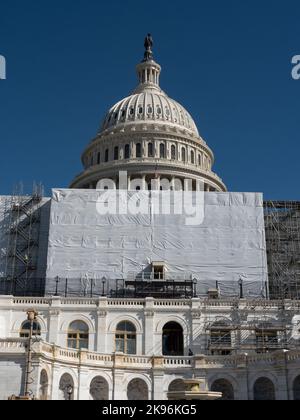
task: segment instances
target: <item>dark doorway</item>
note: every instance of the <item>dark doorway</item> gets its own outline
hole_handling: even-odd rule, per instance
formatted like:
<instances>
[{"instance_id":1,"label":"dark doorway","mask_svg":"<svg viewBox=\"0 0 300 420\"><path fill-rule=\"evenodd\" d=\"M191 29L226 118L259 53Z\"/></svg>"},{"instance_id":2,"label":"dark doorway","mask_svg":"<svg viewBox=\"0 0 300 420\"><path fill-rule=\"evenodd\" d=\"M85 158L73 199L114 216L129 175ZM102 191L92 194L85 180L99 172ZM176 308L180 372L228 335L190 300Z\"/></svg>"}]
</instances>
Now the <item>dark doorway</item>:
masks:
<instances>
[{"instance_id":1,"label":"dark doorway","mask_svg":"<svg viewBox=\"0 0 300 420\"><path fill-rule=\"evenodd\" d=\"M163 331L162 344L163 342L163 355L168 356L184 356L183 329L179 324L175 322L169 322L164 326Z\"/></svg>"}]
</instances>

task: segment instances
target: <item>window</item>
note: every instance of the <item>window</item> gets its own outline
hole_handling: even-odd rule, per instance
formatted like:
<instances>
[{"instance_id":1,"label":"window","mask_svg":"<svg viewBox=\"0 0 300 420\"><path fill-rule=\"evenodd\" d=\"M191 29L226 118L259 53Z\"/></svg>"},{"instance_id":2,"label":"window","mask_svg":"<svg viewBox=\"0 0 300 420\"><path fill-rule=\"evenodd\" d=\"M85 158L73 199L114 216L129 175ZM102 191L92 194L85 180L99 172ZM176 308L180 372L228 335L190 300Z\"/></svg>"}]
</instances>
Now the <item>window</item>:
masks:
<instances>
[{"instance_id":1,"label":"window","mask_svg":"<svg viewBox=\"0 0 300 420\"><path fill-rule=\"evenodd\" d=\"M39 399L43 401L48 399L48 376L46 371L44 370L42 370L40 376L40 386L39 395Z\"/></svg>"},{"instance_id":2,"label":"window","mask_svg":"<svg viewBox=\"0 0 300 420\"><path fill-rule=\"evenodd\" d=\"M125 159L129 159L130 157L130 145L128 144L126 145L125 146L125 153L124 157Z\"/></svg>"},{"instance_id":3,"label":"window","mask_svg":"<svg viewBox=\"0 0 300 420\"><path fill-rule=\"evenodd\" d=\"M260 378L255 382L253 391L254 395L254 400L257 401L272 401L276 400L275 392L275 388L273 383L270 379L263 377L261 378Z\"/></svg>"},{"instance_id":4,"label":"window","mask_svg":"<svg viewBox=\"0 0 300 420\"><path fill-rule=\"evenodd\" d=\"M143 107L139 107L139 114L142 114L143 112Z\"/></svg>"},{"instance_id":5,"label":"window","mask_svg":"<svg viewBox=\"0 0 300 420\"><path fill-rule=\"evenodd\" d=\"M195 155L194 151L191 151L191 163L194 164L195 164Z\"/></svg>"},{"instance_id":6,"label":"window","mask_svg":"<svg viewBox=\"0 0 300 420\"><path fill-rule=\"evenodd\" d=\"M217 322L211 326L210 333L210 349L212 355L223 355L223 356L231 354L231 328L224 322Z\"/></svg>"},{"instance_id":7,"label":"window","mask_svg":"<svg viewBox=\"0 0 300 420\"><path fill-rule=\"evenodd\" d=\"M228 380L222 379L218 379L213 383L211 387L211 391L214 392L222 393L222 397L221 400L233 401L234 399L234 390L232 385Z\"/></svg>"},{"instance_id":8,"label":"window","mask_svg":"<svg viewBox=\"0 0 300 420\"><path fill-rule=\"evenodd\" d=\"M59 400L74 400L74 382L72 377L68 374L64 374L61 378L59 384Z\"/></svg>"},{"instance_id":9,"label":"window","mask_svg":"<svg viewBox=\"0 0 300 420\"><path fill-rule=\"evenodd\" d=\"M160 158L163 158L164 160L165 156L165 146L162 142L160 145Z\"/></svg>"},{"instance_id":10,"label":"window","mask_svg":"<svg viewBox=\"0 0 300 420\"><path fill-rule=\"evenodd\" d=\"M274 351L278 349L278 332L276 329L272 328L272 325L268 323L264 324L266 325L260 324L256 330L256 339L257 353L268 353Z\"/></svg>"},{"instance_id":11,"label":"window","mask_svg":"<svg viewBox=\"0 0 300 420\"><path fill-rule=\"evenodd\" d=\"M148 157L153 157L153 143L148 143Z\"/></svg>"},{"instance_id":12,"label":"window","mask_svg":"<svg viewBox=\"0 0 300 420\"><path fill-rule=\"evenodd\" d=\"M147 383L141 379L134 379L128 384L127 393L127 397L129 401L137 401L139 400L144 401L148 400L148 393L149 395Z\"/></svg>"},{"instance_id":13,"label":"window","mask_svg":"<svg viewBox=\"0 0 300 420\"><path fill-rule=\"evenodd\" d=\"M88 349L89 339L89 329L86 323L85 323L81 321L75 321L70 324L68 332L68 347L71 348L79 350L82 349Z\"/></svg>"},{"instance_id":14,"label":"window","mask_svg":"<svg viewBox=\"0 0 300 420\"><path fill-rule=\"evenodd\" d=\"M294 399L296 401L300 401L300 376L298 376L294 381L293 385L293 389Z\"/></svg>"},{"instance_id":15,"label":"window","mask_svg":"<svg viewBox=\"0 0 300 420\"><path fill-rule=\"evenodd\" d=\"M109 386L107 382L103 377L99 376L93 379L90 385L90 400L108 401L109 399Z\"/></svg>"},{"instance_id":16,"label":"window","mask_svg":"<svg viewBox=\"0 0 300 420\"><path fill-rule=\"evenodd\" d=\"M30 334L31 323L30 321L26 321L22 324L20 332L20 338L29 338ZM37 321L33 321L33 330L32 335L35 336L41 336L41 328L38 322Z\"/></svg>"},{"instance_id":17,"label":"window","mask_svg":"<svg viewBox=\"0 0 300 420\"><path fill-rule=\"evenodd\" d=\"M185 162L186 162L186 149L184 148L183 147L181 152L182 156L182 161Z\"/></svg>"},{"instance_id":18,"label":"window","mask_svg":"<svg viewBox=\"0 0 300 420\"><path fill-rule=\"evenodd\" d=\"M119 149L120 148L116 147L114 149L114 160L118 160L119 158Z\"/></svg>"},{"instance_id":19,"label":"window","mask_svg":"<svg viewBox=\"0 0 300 420\"><path fill-rule=\"evenodd\" d=\"M105 162L108 162L109 160L109 151L107 148L105 151Z\"/></svg>"},{"instance_id":20,"label":"window","mask_svg":"<svg viewBox=\"0 0 300 420\"><path fill-rule=\"evenodd\" d=\"M201 156L199 153L198 158L198 165L201 166Z\"/></svg>"},{"instance_id":21,"label":"window","mask_svg":"<svg viewBox=\"0 0 300 420\"><path fill-rule=\"evenodd\" d=\"M175 145L172 145L171 148L171 158L172 160L176 160L176 149Z\"/></svg>"},{"instance_id":22,"label":"window","mask_svg":"<svg viewBox=\"0 0 300 420\"><path fill-rule=\"evenodd\" d=\"M141 158L142 156L141 144L139 143L137 144L136 145L136 158Z\"/></svg>"},{"instance_id":23,"label":"window","mask_svg":"<svg viewBox=\"0 0 300 420\"><path fill-rule=\"evenodd\" d=\"M168 356L184 356L183 335L183 329L178 323L174 322L169 322L164 326L163 331L162 343L163 349L163 355Z\"/></svg>"},{"instance_id":24,"label":"window","mask_svg":"<svg viewBox=\"0 0 300 420\"><path fill-rule=\"evenodd\" d=\"M97 164L99 165L101 161L101 156L100 152L98 152L97 157Z\"/></svg>"},{"instance_id":25,"label":"window","mask_svg":"<svg viewBox=\"0 0 300 420\"><path fill-rule=\"evenodd\" d=\"M116 352L121 352L125 354L129 354L134 355L136 354L136 331L135 327L132 323L127 321L124 321L119 323L117 327L115 339L116 345Z\"/></svg>"},{"instance_id":26,"label":"window","mask_svg":"<svg viewBox=\"0 0 300 420\"><path fill-rule=\"evenodd\" d=\"M152 264L153 278L156 280L163 280L165 275L165 264L162 262L153 262Z\"/></svg>"}]
</instances>

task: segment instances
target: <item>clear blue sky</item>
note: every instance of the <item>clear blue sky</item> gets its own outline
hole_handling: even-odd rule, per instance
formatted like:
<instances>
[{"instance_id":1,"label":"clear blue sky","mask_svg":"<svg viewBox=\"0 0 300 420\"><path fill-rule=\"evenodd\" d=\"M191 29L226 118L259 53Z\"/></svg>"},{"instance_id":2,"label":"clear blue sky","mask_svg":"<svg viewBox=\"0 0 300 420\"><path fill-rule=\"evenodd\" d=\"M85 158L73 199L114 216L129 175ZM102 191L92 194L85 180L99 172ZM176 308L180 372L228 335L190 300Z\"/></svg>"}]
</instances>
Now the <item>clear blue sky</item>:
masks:
<instances>
[{"instance_id":1,"label":"clear blue sky","mask_svg":"<svg viewBox=\"0 0 300 420\"><path fill-rule=\"evenodd\" d=\"M155 42L155 58L163 67L161 85L166 92L185 106L193 116L203 137L215 152L217 173L223 178L231 191L262 191L268 199L300 199L299 187L300 123L300 82L291 78L291 57L300 53L300 0L273 1L201 0L170 1L120 0L107 1L93 0L1 0L0 13L0 54L6 56L8 80L0 82L0 194L10 194L14 185L22 179L26 188L35 180L44 182L47 194L52 187L67 187L73 176L81 171L80 155L86 145L95 134L108 107L130 93L136 85L135 65L142 59L144 37L148 31L153 34Z\"/></svg>"}]
</instances>

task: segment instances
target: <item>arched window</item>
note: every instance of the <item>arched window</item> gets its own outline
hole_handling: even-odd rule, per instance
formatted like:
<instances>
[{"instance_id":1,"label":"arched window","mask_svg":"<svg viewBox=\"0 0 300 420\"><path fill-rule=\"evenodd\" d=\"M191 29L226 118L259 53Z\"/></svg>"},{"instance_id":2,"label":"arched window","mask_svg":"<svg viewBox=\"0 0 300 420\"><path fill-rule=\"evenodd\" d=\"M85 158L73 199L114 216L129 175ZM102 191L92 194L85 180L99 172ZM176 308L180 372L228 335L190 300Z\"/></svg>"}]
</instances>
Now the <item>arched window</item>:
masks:
<instances>
[{"instance_id":1,"label":"arched window","mask_svg":"<svg viewBox=\"0 0 300 420\"><path fill-rule=\"evenodd\" d=\"M109 386L106 380L102 377L98 376L93 379L90 385L90 400L99 401L108 401L109 399Z\"/></svg>"},{"instance_id":2,"label":"arched window","mask_svg":"<svg viewBox=\"0 0 300 420\"><path fill-rule=\"evenodd\" d=\"M72 377L68 374L64 374L61 378L59 384L59 400L74 400L74 382Z\"/></svg>"},{"instance_id":3,"label":"arched window","mask_svg":"<svg viewBox=\"0 0 300 420\"><path fill-rule=\"evenodd\" d=\"M31 325L30 321L24 321L21 327L20 334L20 338L29 338ZM32 335L35 336L41 336L41 329L40 325L37 321L33 321L33 328Z\"/></svg>"},{"instance_id":4,"label":"arched window","mask_svg":"<svg viewBox=\"0 0 300 420\"><path fill-rule=\"evenodd\" d=\"M105 151L105 162L108 162L109 160L109 151L107 148Z\"/></svg>"},{"instance_id":5,"label":"arched window","mask_svg":"<svg viewBox=\"0 0 300 420\"><path fill-rule=\"evenodd\" d=\"M86 323L82 321L75 321L70 324L68 331L68 347L71 348L79 350L82 349L88 349L89 343L89 329Z\"/></svg>"},{"instance_id":6,"label":"arched window","mask_svg":"<svg viewBox=\"0 0 300 420\"><path fill-rule=\"evenodd\" d=\"M99 165L101 161L101 156L100 152L98 152L97 157L97 164Z\"/></svg>"},{"instance_id":7,"label":"arched window","mask_svg":"<svg viewBox=\"0 0 300 420\"><path fill-rule=\"evenodd\" d=\"M171 392L185 391L185 385L183 379L177 379L173 381L172 381L170 385L169 386L168 391Z\"/></svg>"},{"instance_id":8,"label":"arched window","mask_svg":"<svg viewBox=\"0 0 300 420\"><path fill-rule=\"evenodd\" d=\"M186 149L184 148L182 148L181 153L182 161L185 162L186 162Z\"/></svg>"},{"instance_id":9,"label":"arched window","mask_svg":"<svg viewBox=\"0 0 300 420\"><path fill-rule=\"evenodd\" d=\"M174 322L169 322L164 326L163 331L162 343L163 349L163 355L170 356L183 356L184 354L183 333L183 329L178 323Z\"/></svg>"},{"instance_id":10,"label":"arched window","mask_svg":"<svg viewBox=\"0 0 300 420\"><path fill-rule=\"evenodd\" d=\"M231 354L231 327L225 322L221 321L219 322L215 322L210 328L210 348L211 354L216 355L223 355L223 356Z\"/></svg>"},{"instance_id":11,"label":"arched window","mask_svg":"<svg viewBox=\"0 0 300 420\"><path fill-rule=\"evenodd\" d=\"M148 143L148 157L153 157L154 154L153 149L153 143Z\"/></svg>"},{"instance_id":12,"label":"arched window","mask_svg":"<svg viewBox=\"0 0 300 420\"><path fill-rule=\"evenodd\" d=\"M228 380L222 379L218 379L213 383L211 387L211 391L214 392L222 393L222 397L221 400L233 401L234 399L234 390L232 385Z\"/></svg>"},{"instance_id":13,"label":"arched window","mask_svg":"<svg viewBox=\"0 0 300 420\"><path fill-rule=\"evenodd\" d=\"M171 158L172 160L176 160L176 149L175 145L172 145L171 148Z\"/></svg>"},{"instance_id":14,"label":"arched window","mask_svg":"<svg viewBox=\"0 0 300 420\"><path fill-rule=\"evenodd\" d=\"M124 157L125 159L129 159L130 157L130 146L131 145L127 144L125 146L125 152Z\"/></svg>"},{"instance_id":15,"label":"arched window","mask_svg":"<svg viewBox=\"0 0 300 420\"><path fill-rule=\"evenodd\" d=\"M119 159L119 148L116 146L114 149L114 159L115 161Z\"/></svg>"},{"instance_id":16,"label":"arched window","mask_svg":"<svg viewBox=\"0 0 300 420\"><path fill-rule=\"evenodd\" d=\"M259 401L272 401L276 400L275 392L275 388L273 383L270 379L263 377L257 380L254 385L254 391L253 389L254 395L254 400Z\"/></svg>"},{"instance_id":17,"label":"arched window","mask_svg":"<svg viewBox=\"0 0 300 420\"><path fill-rule=\"evenodd\" d=\"M191 163L194 164L195 164L195 155L194 151L191 151Z\"/></svg>"},{"instance_id":18,"label":"arched window","mask_svg":"<svg viewBox=\"0 0 300 420\"><path fill-rule=\"evenodd\" d=\"M160 158L164 159L165 157L165 146L162 142L160 145Z\"/></svg>"},{"instance_id":19,"label":"arched window","mask_svg":"<svg viewBox=\"0 0 300 420\"><path fill-rule=\"evenodd\" d=\"M294 399L296 401L300 401L300 376L298 376L294 381L293 385L293 389Z\"/></svg>"},{"instance_id":20,"label":"arched window","mask_svg":"<svg viewBox=\"0 0 300 420\"><path fill-rule=\"evenodd\" d=\"M201 166L202 160L201 161L201 156L199 153L198 158L198 165Z\"/></svg>"},{"instance_id":21,"label":"arched window","mask_svg":"<svg viewBox=\"0 0 300 420\"><path fill-rule=\"evenodd\" d=\"M136 158L141 158L142 156L142 152L141 143L137 143L136 146Z\"/></svg>"},{"instance_id":22,"label":"arched window","mask_svg":"<svg viewBox=\"0 0 300 420\"><path fill-rule=\"evenodd\" d=\"M148 387L146 383L146 382L141 379L134 379L128 384L127 395L129 401L137 401L139 400L144 401L148 400Z\"/></svg>"},{"instance_id":23,"label":"arched window","mask_svg":"<svg viewBox=\"0 0 300 420\"><path fill-rule=\"evenodd\" d=\"M129 354L134 355L136 354L136 329L134 325L130 322L126 321L123 321L118 324L116 331L115 341L116 343L116 352L121 352L125 354Z\"/></svg>"},{"instance_id":24,"label":"arched window","mask_svg":"<svg viewBox=\"0 0 300 420\"><path fill-rule=\"evenodd\" d=\"M48 398L48 385L49 387L48 380L48 375L46 371L44 370L42 370L40 376L40 384L39 399L43 401L47 400Z\"/></svg>"}]
</instances>

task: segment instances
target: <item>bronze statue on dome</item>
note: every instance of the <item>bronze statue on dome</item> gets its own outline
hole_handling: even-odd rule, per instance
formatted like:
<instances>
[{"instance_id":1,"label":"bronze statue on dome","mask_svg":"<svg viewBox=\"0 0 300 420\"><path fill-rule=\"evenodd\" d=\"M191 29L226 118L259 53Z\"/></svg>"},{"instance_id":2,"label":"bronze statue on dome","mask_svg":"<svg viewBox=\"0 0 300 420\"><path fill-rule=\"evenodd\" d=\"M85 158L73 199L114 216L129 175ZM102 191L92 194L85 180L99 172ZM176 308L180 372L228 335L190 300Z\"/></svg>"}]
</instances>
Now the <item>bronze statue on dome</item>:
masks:
<instances>
[{"instance_id":1,"label":"bronze statue on dome","mask_svg":"<svg viewBox=\"0 0 300 420\"><path fill-rule=\"evenodd\" d=\"M145 48L144 61L148 61L153 60L153 54L152 50L153 44L153 39L151 35L152 34L148 34L146 38L145 39L144 46Z\"/></svg>"}]
</instances>

